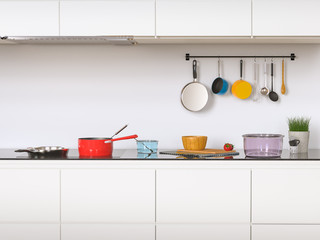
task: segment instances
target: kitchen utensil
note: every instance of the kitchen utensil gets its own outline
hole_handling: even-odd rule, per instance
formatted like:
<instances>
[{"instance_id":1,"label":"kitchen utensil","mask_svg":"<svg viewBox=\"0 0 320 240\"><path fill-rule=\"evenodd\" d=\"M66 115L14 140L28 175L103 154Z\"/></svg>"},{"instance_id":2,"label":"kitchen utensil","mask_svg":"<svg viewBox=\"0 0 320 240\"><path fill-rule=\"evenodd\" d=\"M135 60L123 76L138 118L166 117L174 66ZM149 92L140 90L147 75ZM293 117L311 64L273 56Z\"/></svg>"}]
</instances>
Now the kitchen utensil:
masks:
<instances>
[{"instance_id":1,"label":"kitchen utensil","mask_svg":"<svg viewBox=\"0 0 320 240\"><path fill-rule=\"evenodd\" d=\"M213 81L211 89L214 94L223 95L227 92L229 85L227 81L222 78L221 79L221 74L220 72L221 68L220 59L218 59L218 77Z\"/></svg>"},{"instance_id":2,"label":"kitchen utensil","mask_svg":"<svg viewBox=\"0 0 320 240\"><path fill-rule=\"evenodd\" d=\"M178 149L177 152L180 153L187 153L204 154L217 154L224 153L237 152L234 150L230 151L226 151L223 149L212 149L196 150L192 150Z\"/></svg>"},{"instance_id":3,"label":"kitchen utensil","mask_svg":"<svg viewBox=\"0 0 320 240\"><path fill-rule=\"evenodd\" d=\"M280 134L245 134L244 136L243 134L244 144L244 151L246 156L251 157L260 157L264 158L275 157L280 157L282 152L283 144L283 138L284 136Z\"/></svg>"},{"instance_id":4,"label":"kitchen utensil","mask_svg":"<svg viewBox=\"0 0 320 240\"><path fill-rule=\"evenodd\" d=\"M79 155L82 157L110 157L112 156L113 146L113 142L116 141L129 139L133 139L139 137L136 135L129 135L131 136L127 136L119 138L111 139L113 138L79 138L78 141L78 145Z\"/></svg>"},{"instance_id":5,"label":"kitchen utensil","mask_svg":"<svg viewBox=\"0 0 320 240\"><path fill-rule=\"evenodd\" d=\"M185 150L204 150L206 146L207 140L207 136L182 136L183 145Z\"/></svg>"},{"instance_id":6,"label":"kitchen utensil","mask_svg":"<svg viewBox=\"0 0 320 240\"><path fill-rule=\"evenodd\" d=\"M181 102L184 107L188 110L194 112L199 111L204 108L207 103L208 99L208 92L206 88L203 84L199 83L197 79L197 62L195 59L193 62L193 82L189 83L182 89L181 94Z\"/></svg>"},{"instance_id":7,"label":"kitchen utensil","mask_svg":"<svg viewBox=\"0 0 320 240\"><path fill-rule=\"evenodd\" d=\"M271 100L275 102L278 101L278 95L275 91L274 93L273 87L274 83L273 66L273 62L271 62L271 90L269 94L270 101Z\"/></svg>"},{"instance_id":8,"label":"kitchen utensil","mask_svg":"<svg viewBox=\"0 0 320 240\"><path fill-rule=\"evenodd\" d=\"M256 59L254 59L253 69L254 69L253 77L254 79L253 97L253 101L257 101L258 99L258 91L257 76L257 68Z\"/></svg>"},{"instance_id":9,"label":"kitchen utensil","mask_svg":"<svg viewBox=\"0 0 320 240\"><path fill-rule=\"evenodd\" d=\"M117 135L125 129L128 125L127 123L124 127L123 127L118 131L110 138L112 138Z\"/></svg>"},{"instance_id":10,"label":"kitchen utensil","mask_svg":"<svg viewBox=\"0 0 320 240\"><path fill-rule=\"evenodd\" d=\"M265 85L262 89L261 87L260 93L263 95L267 96L269 93L269 89L267 87L267 63L265 59L264 66L264 80L265 84L264 82Z\"/></svg>"},{"instance_id":11,"label":"kitchen utensil","mask_svg":"<svg viewBox=\"0 0 320 240\"><path fill-rule=\"evenodd\" d=\"M137 144L137 152L140 153L153 153L157 152L158 146L158 141L156 140L136 140Z\"/></svg>"},{"instance_id":12,"label":"kitchen utensil","mask_svg":"<svg viewBox=\"0 0 320 240\"><path fill-rule=\"evenodd\" d=\"M284 58L282 61L282 80L281 93L284 95L286 93L286 89L284 79Z\"/></svg>"},{"instance_id":13,"label":"kitchen utensil","mask_svg":"<svg viewBox=\"0 0 320 240\"><path fill-rule=\"evenodd\" d=\"M188 159L192 159L197 158L197 159L210 158L227 157L239 155L239 153L237 152L217 153L219 154L208 154L190 153L182 153L174 151L162 151L158 153L160 154L169 155L173 155L183 157Z\"/></svg>"},{"instance_id":14,"label":"kitchen utensil","mask_svg":"<svg viewBox=\"0 0 320 240\"><path fill-rule=\"evenodd\" d=\"M241 99L245 99L249 98L252 92L252 87L250 83L242 79L243 67L243 60L240 60L240 80L237 80L232 86L232 94L236 97Z\"/></svg>"},{"instance_id":15,"label":"kitchen utensil","mask_svg":"<svg viewBox=\"0 0 320 240\"><path fill-rule=\"evenodd\" d=\"M68 149L65 148L60 146L42 146L40 147L32 147L25 149L19 149L14 151L17 152L27 152L29 157L29 158L42 159L55 159L60 158L62 159L67 157Z\"/></svg>"}]
</instances>

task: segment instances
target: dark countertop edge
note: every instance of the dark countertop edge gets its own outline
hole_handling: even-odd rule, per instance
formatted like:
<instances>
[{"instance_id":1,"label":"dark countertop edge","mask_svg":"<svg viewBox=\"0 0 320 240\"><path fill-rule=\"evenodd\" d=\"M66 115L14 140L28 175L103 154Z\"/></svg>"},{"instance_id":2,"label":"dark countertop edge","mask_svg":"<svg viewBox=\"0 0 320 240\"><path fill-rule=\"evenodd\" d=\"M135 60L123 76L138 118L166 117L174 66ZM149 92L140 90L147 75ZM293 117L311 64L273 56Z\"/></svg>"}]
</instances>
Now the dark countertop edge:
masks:
<instances>
[{"instance_id":1,"label":"dark countertop edge","mask_svg":"<svg viewBox=\"0 0 320 240\"><path fill-rule=\"evenodd\" d=\"M175 158L178 156L157 154L156 157L146 158L142 158L137 155L136 149L120 149L114 150L114 157L110 158L79 158L78 154L77 149L70 149L71 156L64 159L59 158L55 159L55 158L46 159L28 158L27 155L23 155L15 153L13 149L0 149L0 160L16 161L24 161L28 160L37 161L88 161L134 161L155 162L159 161L192 162L198 161L205 162L232 162L256 161L263 162L302 162L311 161L316 162L320 161L320 149L310 149L308 154L300 154L294 156L290 155L289 150L283 150L282 158L246 158L242 149L237 150L240 154L230 159L218 158Z\"/></svg>"}]
</instances>

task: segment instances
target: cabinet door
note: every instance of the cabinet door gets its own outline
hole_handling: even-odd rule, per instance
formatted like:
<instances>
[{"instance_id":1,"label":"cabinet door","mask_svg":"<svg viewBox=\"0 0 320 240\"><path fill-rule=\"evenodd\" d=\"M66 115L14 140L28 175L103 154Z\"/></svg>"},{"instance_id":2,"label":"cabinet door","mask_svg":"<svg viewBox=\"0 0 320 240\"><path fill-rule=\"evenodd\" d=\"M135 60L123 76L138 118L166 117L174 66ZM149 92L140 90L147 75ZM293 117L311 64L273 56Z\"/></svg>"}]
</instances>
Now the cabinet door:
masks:
<instances>
[{"instance_id":1,"label":"cabinet door","mask_svg":"<svg viewBox=\"0 0 320 240\"><path fill-rule=\"evenodd\" d=\"M155 170L122 170L102 169L100 170L63 170L61 174L61 207L62 222L81 222L86 223L93 222L116 223L120 222L129 223L154 223L155 217Z\"/></svg>"},{"instance_id":2,"label":"cabinet door","mask_svg":"<svg viewBox=\"0 0 320 240\"><path fill-rule=\"evenodd\" d=\"M155 240L155 224L63 224L61 230L61 240L104 240L108 239L117 240Z\"/></svg>"},{"instance_id":3,"label":"cabinet door","mask_svg":"<svg viewBox=\"0 0 320 240\"><path fill-rule=\"evenodd\" d=\"M161 223L250 223L250 170L196 169L173 169L171 170L157 170L157 221Z\"/></svg>"},{"instance_id":4,"label":"cabinet door","mask_svg":"<svg viewBox=\"0 0 320 240\"><path fill-rule=\"evenodd\" d=\"M54 1L46 0L22 1L24 0L16 1L4 1L0 0L0 36L59 36L59 1Z\"/></svg>"},{"instance_id":5,"label":"cabinet door","mask_svg":"<svg viewBox=\"0 0 320 240\"><path fill-rule=\"evenodd\" d=\"M158 224L157 227L157 240L203 240L214 240L212 239L221 240L250 240L250 224L229 224L231 225L223 224Z\"/></svg>"},{"instance_id":6,"label":"cabinet door","mask_svg":"<svg viewBox=\"0 0 320 240\"><path fill-rule=\"evenodd\" d=\"M155 32L155 4L154 0L111 0L89 1L69 1L65 0L60 2L60 19L61 35L68 36L72 35L75 36L110 35L124 35L147 36L154 36Z\"/></svg>"},{"instance_id":7,"label":"cabinet door","mask_svg":"<svg viewBox=\"0 0 320 240\"><path fill-rule=\"evenodd\" d=\"M3 240L56 240L60 240L60 225L58 224L27 224L23 223L25 224L0 224L0 239Z\"/></svg>"},{"instance_id":8,"label":"cabinet door","mask_svg":"<svg viewBox=\"0 0 320 240\"><path fill-rule=\"evenodd\" d=\"M252 222L254 223L320 223L320 189L319 185L320 181L320 170L312 169L271 169L267 170L253 170L252 181Z\"/></svg>"},{"instance_id":9,"label":"cabinet door","mask_svg":"<svg viewBox=\"0 0 320 240\"><path fill-rule=\"evenodd\" d=\"M171 0L157 0L156 29L156 34L159 36L251 36L251 0Z\"/></svg>"},{"instance_id":10,"label":"cabinet door","mask_svg":"<svg viewBox=\"0 0 320 240\"><path fill-rule=\"evenodd\" d=\"M320 7L320 1L316 0L253 0L253 35L256 36L315 36L320 35L320 29L318 26L320 19L319 11Z\"/></svg>"},{"instance_id":11,"label":"cabinet door","mask_svg":"<svg viewBox=\"0 0 320 240\"><path fill-rule=\"evenodd\" d=\"M60 206L59 171L57 170L45 170L41 169L37 170L24 170L0 169L0 222L16 222L14 223L23 222L59 222L60 216Z\"/></svg>"},{"instance_id":12,"label":"cabinet door","mask_svg":"<svg viewBox=\"0 0 320 240\"><path fill-rule=\"evenodd\" d=\"M319 240L320 238L320 226L318 225L263 225L252 226L252 240Z\"/></svg>"}]
</instances>

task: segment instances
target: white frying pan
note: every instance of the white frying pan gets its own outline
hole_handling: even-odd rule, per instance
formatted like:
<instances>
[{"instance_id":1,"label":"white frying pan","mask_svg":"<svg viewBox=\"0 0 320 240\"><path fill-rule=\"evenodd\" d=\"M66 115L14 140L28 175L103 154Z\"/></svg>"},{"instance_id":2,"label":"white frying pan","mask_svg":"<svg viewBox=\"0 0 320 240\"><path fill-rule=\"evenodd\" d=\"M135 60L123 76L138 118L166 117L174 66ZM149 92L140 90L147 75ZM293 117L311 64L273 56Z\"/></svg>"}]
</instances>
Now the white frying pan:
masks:
<instances>
[{"instance_id":1,"label":"white frying pan","mask_svg":"<svg viewBox=\"0 0 320 240\"><path fill-rule=\"evenodd\" d=\"M181 102L184 107L188 110L194 112L199 111L205 107L208 101L208 92L206 87L202 84L198 82L197 77L197 62L195 59L193 62L193 82L188 83L182 90L181 95Z\"/></svg>"}]
</instances>

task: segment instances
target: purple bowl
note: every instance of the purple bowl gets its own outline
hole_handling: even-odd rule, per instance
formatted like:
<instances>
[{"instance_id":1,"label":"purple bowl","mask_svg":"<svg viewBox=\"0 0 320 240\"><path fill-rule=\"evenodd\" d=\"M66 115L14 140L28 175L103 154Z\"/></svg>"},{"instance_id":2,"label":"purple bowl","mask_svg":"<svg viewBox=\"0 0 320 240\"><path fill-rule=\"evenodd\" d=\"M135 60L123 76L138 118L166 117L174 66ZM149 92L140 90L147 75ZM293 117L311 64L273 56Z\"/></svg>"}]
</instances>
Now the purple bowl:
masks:
<instances>
[{"instance_id":1,"label":"purple bowl","mask_svg":"<svg viewBox=\"0 0 320 240\"><path fill-rule=\"evenodd\" d=\"M283 145L283 138L284 136L280 134L245 134L244 136L243 134L244 142L244 151L246 156L251 157L256 157L267 158L272 157L272 158L281 156Z\"/></svg>"}]
</instances>

